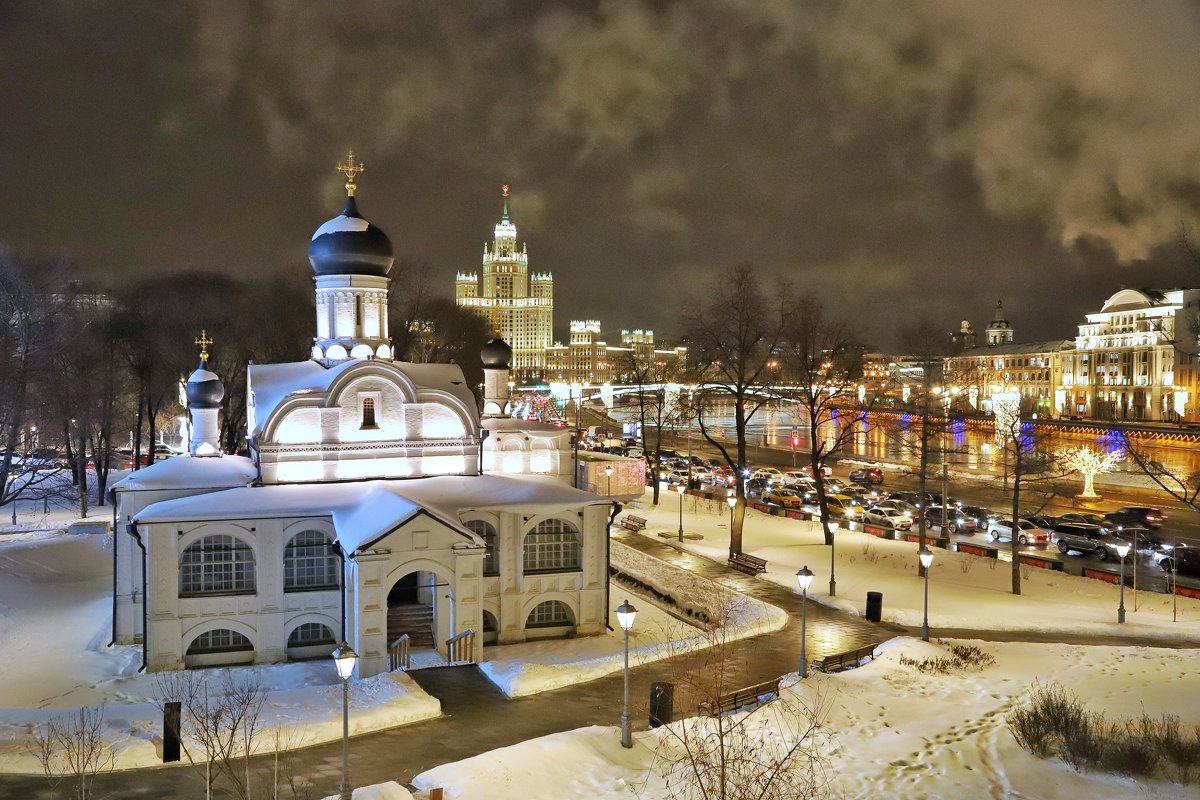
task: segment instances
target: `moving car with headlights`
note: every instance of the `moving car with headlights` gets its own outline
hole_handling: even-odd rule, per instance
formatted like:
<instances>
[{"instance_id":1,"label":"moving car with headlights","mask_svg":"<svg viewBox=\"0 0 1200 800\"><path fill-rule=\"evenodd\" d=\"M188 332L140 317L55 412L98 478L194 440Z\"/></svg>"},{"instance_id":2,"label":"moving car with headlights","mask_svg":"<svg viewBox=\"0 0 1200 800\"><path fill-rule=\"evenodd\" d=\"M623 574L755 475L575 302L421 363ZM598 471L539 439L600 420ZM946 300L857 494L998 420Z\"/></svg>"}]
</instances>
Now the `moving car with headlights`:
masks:
<instances>
[{"instance_id":1,"label":"moving car with headlights","mask_svg":"<svg viewBox=\"0 0 1200 800\"><path fill-rule=\"evenodd\" d=\"M932 505L925 512L926 524L941 526L943 519L943 507L945 511L945 532L952 534L962 533L968 535L973 535L978 526L976 519L966 514L958 506L948 506Z\"/></svg>"},{"instance_id":2,"label":"moving car with headlights","mask_svg":"<svg viewBox=\"0 0 1200 800\"><path fill-rule=\"evenodd\" d=\"M895 508L877 506L864 509L862 513L862 521L867 524L880 525L899 530L908 530L912 528L913 517Z\"/></svg>"},{"instance_id":3,"label":"moving car with headlights","mask_svg":"<svg viewBox=\"0 0 1200 800\"><path fill-rule=\"evenodd\" d=\"M864 509L864 505L858 500L846 495L835 494L827 498L828 506L831 517L839 517L852 520L860 519Z\"/></svg>"},{"instance_id":4,"label":"moving car with headlights","mask_svg":"<svg viewBox=\"0 0 1200 800\"><path fill-rule=\"evenodd\" d=\"M1138 526L1153 529L1158 529L1167 518L1159 507L1147 506L1125 506L1103 516L1113 525L1124 527Z\"/></svg>"},{"instance_id":5,"label":"moving car with headlights","mask_svg":"<svg viewBox=\"0 0 1200 800\"><path fill-rule=\"evenodd\" d=\"M1016 539L1019 545L1034 544L1047 544L1050 539L1050 532L1025 519L1020 519L1017 526ZM1012 542L1014 525L1010 519L994 519L988 523L987 534L993 541Z\"/></svg>"},{"instance_id":6,"label":"moving car with headlights","mask_svg":"<svg viewBox=\"0 0 1200 800\"><path fill-rule=\"evenodd\" d=\"M802 507L804 499L792 490L781 487L774 487L764 493L762 497L763 501L767 503L781 506L785 508L793 508L798 509Z\"/></svg>"},{"instance_id":7,"label":"moving car with headlights","mask_svg":"<svg viewBox=\"0 0 1200 800\"><path fill-rule=\"evenodd\" d=\"M832 468L826 465L821 465L820 469L823 477L828 478L832 477ZM805 475L811 478L813 477L812 466L804 466L799 470Z\"/></svg>"},{"instance_id":8,"label":"moving car with headlights","mask_svg":"<svg viewBox=\"0 0 1200 800\"><path fill-rule=\"evenodd\" d=\"M787 471L782 473L782 481L785 486L792 487L803 484L811 484L814 480L807 474L798 470Z\"/></svg>"},{"instance_id":9,"label":"moving car with headlights","mask_svg":"<svg viewBox=\"0 0 1200 800\"><path fill-rule=\"evenodd\" d=\"M902 500L890 499L886 499L875 504L874 508L887 510L893 509L906 516L912 520L916 520L920 511L913 505Z\"/></svg>"},{"instance_id":10,"label":"moving car with headlights","mask_svg":"<svg viewBox=\"0 0 1200 800\"><path fill-rule=\"evenodd\" d=\"M1167 546L1153 554L1152 559L1166 572L1174 571L1179 574L1190 575L1200 577L1200 549L1183 545L1176 547Z\"/></svg>"},{"instance_id":11,"label":"moving car with headlights","mask_svg":"<svg viewBox=\"0 0 1200 800\"><path fill-rule=\"evenodd\" d=\"M1106 560L1111 556L1119 556L1115 548L1123 543L1128 543L1128 540L1118 539L1102 526L1092 524L1073 522L1059 522L1052 532L1052 538L1061 553L1066 554L1073 551L1083 554L1092 554L1102 561Z\"/></svg>"},{"instance_id":12,"label":"moving car with headlights","mask_svg":"<svg viewBox=\"0 0 1200 800\"><path fill-rule=\"evenodd\" d=\"M782 481L782 473L779 469L771 467L757 468L751 475L752 478L760 478L765 479L773 483L778 483Z\"/></svg>"},{"instance_id":13,"label":"moving car with headlights","mask_svg":"<svg viewBox=\"0 0 1200 800\"><path fill-rule=\"evenodd\" d=\"M880 468L870 467L871 468L863 467L850 472L849 477L851 481L867 484L881 484L885 481L883 472Z\"/></svg>"},{"instance_id":14,"label":"moving car with headlights","mask_svg":"<svg viewBox=\"0 0 1200 800\"><path fill-rule=\"evenodd\" d=\"M1056 517L1059 523L1083 524L1097 526L1107 530L1113 527L1105 518L1097 514L1074 512L1069 512Z\"/></svg>"},{"instance_id":15,"label":"moving car with headlights","mask_svg":"<svg viewBox=\"0 0 1200 800\"><path fill-rule=\"evenodd\" d=\"M667 473L666 480L668 484L686 486L689 480L688 469L674 469Z\"/></svg>"},{"instance_id":16,"label":"moving car with headlights","mask_svg":"<svg viewBox=\"0 0 1200 800\"><path fill-rule=\"evenodd\" d=\"M975 521L975 528L978 530L986 530L990 520L999 518L999 513L985 507L966 505L961 507L962 513Z\"/></svg>"}]
</instances>

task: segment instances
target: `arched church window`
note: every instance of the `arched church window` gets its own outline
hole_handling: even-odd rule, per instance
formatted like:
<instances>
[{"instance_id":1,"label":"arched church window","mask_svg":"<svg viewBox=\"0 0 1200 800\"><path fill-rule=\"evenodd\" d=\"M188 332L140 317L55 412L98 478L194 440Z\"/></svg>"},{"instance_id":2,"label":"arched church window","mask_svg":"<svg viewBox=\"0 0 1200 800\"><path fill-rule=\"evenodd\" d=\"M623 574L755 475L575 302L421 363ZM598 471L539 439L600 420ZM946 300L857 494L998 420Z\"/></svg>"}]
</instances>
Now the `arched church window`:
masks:
<instances>
[{"instance_id":1,"label":"arched church window","mask_svg":"<svg viewBox=\"0 0 1200 800\"><path fill-rule=\"evenodd\" d=\"M570 626L574 624L570 609L565 603L555 600L542 602L532 610L526 622L526 628Z\"/></svg>"},{"instance_id":2,"label":"arched church window","mask_svg":"<svg viewBox=\"0 0 1200 800\"><path fill-rule=\"evenodd\" d=\"M581 550L577 529L570 523L561 519L550 519L540 522L525 538L523 548L523 573L575 571L581 569Z\"/></svg>"},{"instance_id":3,"label":"arched church window","mask_svg":"<svg viewBox=\"0 0 1200 800\"><path fill-rule=\"evenodd\" d=\"M288 638L287 648L295 648L322 645L334 645L335 639L332 630L323 623L302 623L292 631Z\"/></svg>"},{"instance_id":4,"label":"arched church window","mask_svg":"<svg viewBox=\"0 0 1200 800\"><path fill-rule=\"evenodd\" d=\"M362 422L360 427L364 429L372 429L377 428L375 401L373 398L364 398L362 402Z\"/></svg>"},{"instance_id":5,"label":"arched church window","mask_svg":"<svg viewBox=\"0 0 1200 800\"><path fill-rule=\"evenodd\" d=\"M253 594L255 590L255 567L253 551L248 544L231 535L211 535L202 538L190 545L183 551L180 561L180 597L220 594Z\"/></svg>"},{"instance_id":6,"label":"arched church window","mask_svg":"<svg viewBox=\"0 0 1200 800\"><path fill-rule=\"evenodd\" d=\"M316 530L306 530L295 535L286 545L284 555L284 589L290 591L303 591L336 588L339 584L339 559L334 550L332 541L326 533Z\"/></svg>"},{"instance_id":7,"label":"arched church window","mask_svg":"<svg viewBox=\"0 0 1200 800\"><path fill-rule=\"evenodd\" d=\"M483 569L483 576L493 576L499 574L497 553L497 532L493 525L483 520L471 520L466 523L467 528L478 535L484 540L486 547Z\"/></svg>"},{"instance_id":8,"label":"arched church window","mask_svg":"<svg viewBox=\"0 0 1200 800\"><path fill-rule=\"evenodd\" d=\"M239 632L227 629L214 629L201 634L195 638L186 650L186 655L198 655L247 651L253 651L253 645L247 637Z\"/></svg>"}]
</instances>

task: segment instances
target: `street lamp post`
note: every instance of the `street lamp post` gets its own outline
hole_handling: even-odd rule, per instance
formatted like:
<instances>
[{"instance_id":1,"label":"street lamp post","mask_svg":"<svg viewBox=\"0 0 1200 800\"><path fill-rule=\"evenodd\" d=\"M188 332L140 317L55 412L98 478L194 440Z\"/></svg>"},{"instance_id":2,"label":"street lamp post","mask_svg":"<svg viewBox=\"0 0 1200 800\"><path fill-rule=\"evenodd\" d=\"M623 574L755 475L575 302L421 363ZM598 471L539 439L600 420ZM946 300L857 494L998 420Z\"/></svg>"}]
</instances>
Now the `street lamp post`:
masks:
<instances>
[{"instance_id":1,"label":"street lamp post","mask_svg":"<svg viewBox=\"0 0 1200 800\"><path fill-rule=\"evenodd\" d=\"M1124 594L1124 571L1125 559L1130 550L1130 545L1127 541L1116 546L1117 553L1121 560L1120 577L1120 597L1118 611L1118 623L1125 623L1125 610L1123 598Z\"/></svg>"},{"instance_id":2,"label":"street lamp post","mask_svg":"<svg viewBox=\"0 0 1200 800\"><path fill-rule=\"evenodd\" d=\"M836 581L835 577L836 559L836 534L840 526L837 522L829 521L826 525L831 538L831 572L829 593L831 597L836 595Z\"/></svg>"},{"instance_id":3,"label":"street lamp post","mask_svg":"<svg viewBox=\"0 0 1200 800\"><path fill-rule=\"evenodd\" d=\"M800 654L799 675L801 679L807 677L806 640L806 602L807 592L815 574L805 565L796 575L797 582L802 593L802 621Z\"/></svg>"},{"instance_id":4,"label":"street lamp post","mask_svg":"<svg viewBox=\"0 0 1200 800\"><path fill-rule=\"evenodd\" d=\"M340 800L351 800L352 791L349 780L348 755L348 682L356 666L358 655L347 642L343 641L331 654L335 662L338 674L343 682L343 729L342 752L342 780L340 788Z\"/></svg>"},{"instance_id":5,"label":"street lamp post","mask_svg":"<svg viewBox=\"0 0 1200 800\"><path fill-rule=\"evenodd\" d=\"M737 500L735 493L736 489L733 489L727 498L727 502L730 509L730 525L731 537L732 535L732 530L734 523L734 510L736 506Z\"/></svg>"},{"instance_id":6,"label":"street lamp post","mask_svg":"<svg viewBox=\"0 0 1200 800\"><path fill-rule=\"evenodd\" d=\"M621 717L621 745L625 748L632 748L629 721L629 632L633 626L637 611L626 599L615 611L619 625L624 633L624 686L623 709Z\"/></svg>"},{"instance_id":7,"label":"street lamp post","mask_svg":"<svg viewBox=\"0 0 1200 800\"><path fill-rule=\"evenodd\" d=\"M613 467L610 465L605 467L604 471L607 478L607 490L606 494L610 497L612 496L611 489L611 477L613 473Z\"/></svg>"},{"instance_id":8,"label":"street lamp post","mask_svg":"<svg viewBox=\"0 0 1200 800\"><path fill-rule=\"evenodd\" d=\"M934 558L934 553L926 546L921 548L919 555L919 559L924 571L924 609L922 627L922 640L928 642L929 638L928 604L929 590L929 570Z\"/></svg>"}]
</instances>

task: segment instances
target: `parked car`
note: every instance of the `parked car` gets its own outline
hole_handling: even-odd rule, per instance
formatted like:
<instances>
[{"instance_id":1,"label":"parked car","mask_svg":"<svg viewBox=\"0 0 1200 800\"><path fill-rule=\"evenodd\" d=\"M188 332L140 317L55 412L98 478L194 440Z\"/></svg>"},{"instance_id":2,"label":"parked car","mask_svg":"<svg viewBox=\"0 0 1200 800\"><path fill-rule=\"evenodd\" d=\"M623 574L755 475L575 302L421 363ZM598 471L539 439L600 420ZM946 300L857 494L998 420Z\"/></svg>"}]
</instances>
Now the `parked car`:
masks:
<instances>
[{"instance_id":1,"label":"parked car","mask_svg":"<svg viewBox=\"0 0 1200 800\"><path fill-rule=\"evenodd\" d=\"M864 509L861 516L864 523L879 525L900 530L910 530L914 519L910 515L902 512L896 508L876 506Z\"/></svg>"},{"instance_id":2,"label":"parked car","mask_svg":"<svg viewBox=\"0 0 1200 800\"><path fill-rule=\"evenodd\" d=\"M1103 526L1084 523L1060 522L1052 532L1052 538L1061 553L1066 554L1071 551L1094 554L1101 561L1120 556L1116 548L1122 544L1132 544L1129 540L1119 538L1113 535Z\"/></svg>"},{"instance_id":3,"label":"parked car","mask_svg":"<svg viewBox=\"0 0 1200 800\"><path fill-rule=\"evenodd\" d=\"M915 506L902 500L894 499L886 499L875 504L874 508L888 510L894 510L911 519L915 520L920 512Z\"/></svg>"},{"instance_id":4,"label":"parked car","mask_svg":"<svg viewBox=\"0 0 1200 800\"><path fill-rule=\"evenodd\" d=\"M832 468L827 465L821 465L820 469L823 477L828 478L832 477ZM799 469L803 474L809 477L813 477L812 466L806 466Z\"/></svg>"},{"instance_id":5,"label":"parked car","mask_svg":"<svg viewBox=\"0 0 1200 800\"><path fill-rule=\"evenodd\" d=\"M1087 513L1069 512L1056 517L1059 523L1073 523L1098 526L1107 530L1114 528L1110 522L1100 515Z\"/></svg>"},{"instance_id":6,"label":"parked car","mask_svg":"<svg viewBox=\"0 0 1200 800\"><path fill-rule=\"evenodd\" d=\"M1050 535L1048 531L1025 519L1018 520L1017 542L1022 545L1031 544L1045 544L1049 542ZM1013 522L1009 519L995 519L988 522L987 535L994 541L1011 541L1013 536Z\"/></svg>"},{"instance_id":7,"label":"parked car","mask_svg":"<svg viewBox=\"0 0 1200 800\"><path fill-rule=\"evenodd\" d=\"M943 508L945 508L946 520L945 532L951 534L960 533L970 535L974 533L977 527L977 522L975 518L966 514L959 508L955 506L944 507L940 505L931 505L924 513L927 524L941 526L943 517Z\"/></svg>"},{"instance_id":8,"label":"parked car","mask_svg":"<svg viewBox=\"0 0 1200 800\"><path fill-rule=\"evenodd\" d=\"M985 507L966 505L961 508L962 513L975 521L975 528L978 530L986 530L990 520L1000 517L999 513Z\"/></svg>"},{"instance_id":9,"label":"parked car","mask_svg":"<svg viewBox=\"0 0 1200 800\"><path fill-rule=\"evenodd\" d=\"M872 468L863 467L850 472L849 477L851 481L867 484L882 484L884 481L884 475L882 469L871 467Z\"/></svg>"},{"instance_id":10,"label":"parked car","mask_svg":"<svg viewBox=\"0 0 1200 800\"><path fill-rule=\"evenodd\" d=\"M760 478L765 479L773 483L782 483L782 473L779 469L771 467L757 468L751 475L752 478Z\"/></svg>"},{"instance_id":11,"label":"parked car","mask_svg":"<svg viewBox=\"0 0 1200 800\"><path fill-rule=\"evenodd\" d=\"M789 489L781 487L774 487L764 493L762 499L767 503L781 506L785 508L801 508L803 504L803 499L793 491Z\"/></svg>"},{"instance_id":12,"label":"parked car","mask_svg":"<svg viewBox=\"0 0 1200 800\"><path fill-rule=\"evenodd\" d=\"M1200 577L1200 549L1182 545L1173 548L1169 546L1155 552L1152 557L1157 564L1166 572L1175 571L1180 574L1190 575Z\"/></svg>"},{"instance_id":13,"label":"parked car","mask_svg":"<svg viewBox=\"0 0 1200 800\"><path fill-rule=\"evenodd\" d=\"M1056 517L1048 515L1027 515L1022 518L1029 520L1039 527L1052 531L1059 521Z\"/></svg>"},{"instance_id":14,"label":"parked car","mask_svg":"<svg viewBox=\"0 0 1200 800\"><path fill-rule=\"evenodd\" d=\"M1124 527L1135 526L1141 526L1153 529L1158 529L1167 518L1159 507L1147 506L1126 506L1104 515L1111 524Z\"/></svg>"}]
</instances>

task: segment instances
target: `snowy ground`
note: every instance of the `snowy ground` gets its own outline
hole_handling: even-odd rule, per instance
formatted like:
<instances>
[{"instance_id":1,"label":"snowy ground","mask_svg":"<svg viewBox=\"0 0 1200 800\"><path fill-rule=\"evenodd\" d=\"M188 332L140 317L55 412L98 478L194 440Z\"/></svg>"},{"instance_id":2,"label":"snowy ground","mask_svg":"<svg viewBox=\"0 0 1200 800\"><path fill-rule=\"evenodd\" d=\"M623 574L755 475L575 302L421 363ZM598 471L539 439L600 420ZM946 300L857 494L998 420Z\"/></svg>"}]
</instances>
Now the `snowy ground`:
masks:
<instances>
[{"instance_id":1,"label":"snowy ground","mask_svg":"<svg viewBox=\"0 0 1200 800\"><path fill-rule=\"evenodd\" d=\"M830 797L1025 798L1052 800L1197 797L1197 789L1164 782L1142 783L1112 775L1076 772L1060 761L1038 759L1020 748L1005 726L1005 713L1028 695L1035 680L1062 682L1093 708L1104 710L1109 718L1172 713L1193 725L1200 720L1200 656L1196 652L1151 648L973 642L996 657L994 666L950 675L927 675L899 662L901 653L917 659L945 654L941 645L903 637L884 645L879 658L859 669L834 675L814 674L802 682L791 681L783 696L812 706L821 697L833 739L827 771ZM447 800L598 800L636 797L651 800L668 797L655 771L656 755L670 738L660 730L635 733L633 749L621 749L616 728L590 727L536 739L429 770L413 780L417 788L445 787ZM777 725L764 733L782 733Z\"/></svg>"},{"instance_id":2,"label":"snowy ground","mask_svg":"<svg viewBox=\"0 0 1200 800\"><path fill-rule=\"evenodd\" d=\"M1104 582L1031 567L1022 568L1022 596L1011 595L1011 563L934 548L935 558L930 574L929 618L933 629L1059 632L1121 638L1200 641L1200 601L1178 597L1178 621L1172 621L1173 596L1146 592L1137 593L1135 612L1133 592L1126 588L1127 623L1117 625L1118 586ZM748 509L743 536L743 550L768 560L766 579L795 590L795 572L806 564L815 574L808 598L861 616L864 611L867 591L883 592L883 620L911 626L921 625L924 584L917 574L917 545L844 530L836 533L836 597L829 596L830 548L824 544L819 524L772 516ZM686 496L684 530L701 538L689 538L680 547L722 561L729 551L728 505ZM678 525L677 495L654 508L647 495L636 512L650 521L644 534L657 538L658 531L675 531Z\"/></svg>"}]
</instances>

